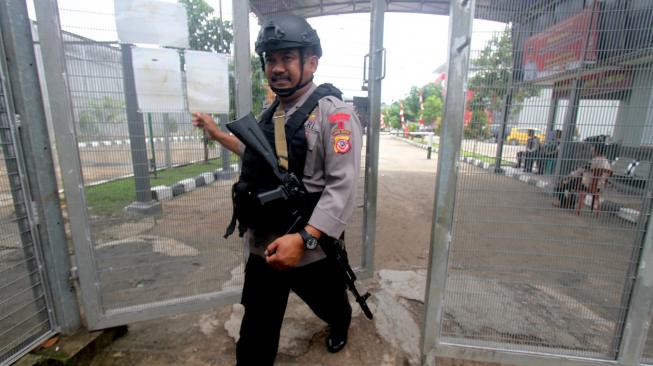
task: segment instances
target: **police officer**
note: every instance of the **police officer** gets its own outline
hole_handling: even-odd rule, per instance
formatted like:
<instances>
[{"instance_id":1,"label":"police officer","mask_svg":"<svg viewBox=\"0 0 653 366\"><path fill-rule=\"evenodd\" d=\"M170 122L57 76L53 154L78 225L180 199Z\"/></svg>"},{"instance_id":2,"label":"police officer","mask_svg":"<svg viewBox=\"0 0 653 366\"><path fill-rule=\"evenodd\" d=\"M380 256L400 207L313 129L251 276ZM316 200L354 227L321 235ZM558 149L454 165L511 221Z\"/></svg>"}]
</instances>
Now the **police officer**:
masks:
<instances>
[{"instance_id":1,"label":"police officer","mask_svg":"<svg viewBox=\"0 0 653 366\"><path fill-rule=\"evenodd\" d=\"M362 138L361 125L352 108L340 99L338 90L329 86L315 86L313 79L322 51L317 33L303 18L292 15L276 15L264 21L256 43L256 51L260 58L266 79L278 99L263 113L259 123L276 152L280 168L296 174L314 199L312 212L296 231L286 234L287 227L271 228L264 223L273 222L284 213L267 212L265 217L237 219L246 227L245 239L251 252L246 265L242 302L245 312L237 345L237 365L272 365L276 356L282 322L290 290L294 291L331 328L326 342L328 351L337 353L346 345L348 329L351 321L351 311L344 280L333 261L325 255L316 241L341 237L353 211L360 169ZM244 159L240 182L250 187L270 178L257 176L256 161L237 138L219 129L209 115L194 113L192 123L202 128L214 139ZM299 119L301 123L297 132L287 127ZM258 209L249 211L266 212Z\"/></svg>"}]
</instances>

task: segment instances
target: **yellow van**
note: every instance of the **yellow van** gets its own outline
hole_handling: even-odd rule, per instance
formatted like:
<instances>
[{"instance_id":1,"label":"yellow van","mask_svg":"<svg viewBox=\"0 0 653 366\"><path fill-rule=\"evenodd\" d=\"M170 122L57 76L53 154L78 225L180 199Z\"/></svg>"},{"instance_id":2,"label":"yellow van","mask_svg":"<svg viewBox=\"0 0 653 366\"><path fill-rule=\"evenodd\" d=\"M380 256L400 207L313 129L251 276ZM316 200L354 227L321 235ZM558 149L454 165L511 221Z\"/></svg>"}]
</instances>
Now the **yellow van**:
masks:
<instances>
[{"instance_id":1,"label":"yellow van","mask_svg":"<svg viewBox=\"0 0 653 366\"><path fill-rule=\"evenodd\" d=\"M544 143L545 139L544 133L541 130L532 128L512 128L510 133L507 137L506 140L509 144L514 145L524 145L527 143L528 135L528 130L534 130L536 136L539 140L540 143Z\"/></svg>"}]
</instances>

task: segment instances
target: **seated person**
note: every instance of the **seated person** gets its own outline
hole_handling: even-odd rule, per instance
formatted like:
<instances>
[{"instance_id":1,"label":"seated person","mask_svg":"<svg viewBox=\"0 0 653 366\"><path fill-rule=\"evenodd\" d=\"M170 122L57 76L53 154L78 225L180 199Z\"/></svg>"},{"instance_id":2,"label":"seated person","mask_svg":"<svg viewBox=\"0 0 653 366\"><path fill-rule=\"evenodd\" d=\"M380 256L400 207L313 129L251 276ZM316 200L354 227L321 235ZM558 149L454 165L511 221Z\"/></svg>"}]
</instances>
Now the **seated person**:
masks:
<instances>
[{"instance_id":1,"label":"seated person","mask_svg":"<svg viewBox=\"0 0 653 366\"><path fill-rule=\"evenodd\" d=\"M535 156L535 151L539 148L540 144L539 139L535 135L535 131L529 128L528 133L528 137L526 143L526 150L517 153L517 163L516 168L521 168L522 162L523 160L524 164L524 172L531 172Z\"/></svg>"},{"instance_id":2,"label":"seated person","mask_svg":"<svg viewBox=\"0 0 653 366\"><path fill-rule=\"evenodd\" d=\"M606 145L603 143L593 144L591 149L592 153L592 158L590 162L574 170L564 177L558 185L555 190L561 208L573 208L576 203L576 192L582 191L592 193L599 193L606 186L608 178L612 175L612 168L610 163L606 156Z\"/></svg>"}]
</instances>

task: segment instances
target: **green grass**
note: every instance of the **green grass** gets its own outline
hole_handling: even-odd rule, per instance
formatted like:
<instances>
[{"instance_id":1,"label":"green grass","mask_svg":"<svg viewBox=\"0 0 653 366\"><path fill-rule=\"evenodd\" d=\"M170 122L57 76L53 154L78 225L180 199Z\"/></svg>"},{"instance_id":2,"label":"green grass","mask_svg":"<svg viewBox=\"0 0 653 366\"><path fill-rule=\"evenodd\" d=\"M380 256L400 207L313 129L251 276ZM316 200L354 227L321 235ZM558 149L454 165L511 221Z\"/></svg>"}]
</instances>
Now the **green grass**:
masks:
<instances>
[{"instance_id":1,"label":"green grass","mask_svg":"<svg viewBox=\"0 0 653 366\"><path fill-rule=\"evenodd\" d=\"M462 156L465 157L470 157L475 158L484 162L486 162L490 164L495 164L496 160L496 157L492 156L483 155L463 150L462 152ZM506 160L502 160L502 165L510 165L513 163Z\"/></svg>"},{"instance_id":2,"label":"green grass","mask_svg":"<svg viewBox=\"0 0 653 366\"><path fill-rule=\"evenodd\" d=\"M96 214L111 215L122 211L128 205L135 200L135 191L134 178L130 177L92 186L86 187L86 201L91 213ZM207 164L203 162L157 171L157 178L151 176L150 181L151 187L162 185L169 186L183 179L195 177L200 174L206 172L212 172L221 167L222 163L221 159L211 159ZM234 161L238 161L237 156Z\"/></svg>"},{"instance_id":3,"label":"green grass","mask_svg":"<svg viewBox=\"0 0 653 366\"><path fill-rule=\"evenodd\" d=\"M490 164L494 164L496 160L496 156L491 156L483 155L476 153L464 150L462 150L461 155L462 153L462 157L470 157L475 158L484 162L486 162ZM514 163L506 160L502 160L502 166L508 165L512 165ZM434 143L433 146L434 148L438 148L440 144ZM421 143L428 144L427 142L422 139Z\"/></svg>"}]
</instances>

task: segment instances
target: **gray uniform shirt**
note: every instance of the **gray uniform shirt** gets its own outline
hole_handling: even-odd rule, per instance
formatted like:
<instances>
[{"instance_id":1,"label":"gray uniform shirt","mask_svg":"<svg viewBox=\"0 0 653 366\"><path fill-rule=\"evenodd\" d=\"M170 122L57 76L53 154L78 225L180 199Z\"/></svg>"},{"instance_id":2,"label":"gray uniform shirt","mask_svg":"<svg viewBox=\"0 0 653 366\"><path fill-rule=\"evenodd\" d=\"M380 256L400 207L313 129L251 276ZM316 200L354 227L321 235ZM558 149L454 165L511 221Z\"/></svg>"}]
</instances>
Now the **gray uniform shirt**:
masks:
<instances>
[{"instance_id":1,"label":"gray uniform shirt","mask_svg":"<svg viewBox=\"0 0 653 366\"><path fill-rule=\"evenodd\" d=\"M307 142L307 151L303 182L309 192L323 192L308 222L312 226L328 236L336 238L340 237L353 211L360 171L362 139L362 131L361 124L352 107L335 97L328 96L319 100L318 104L304 124ZM245 236L251 254L264 256L265 247L276 238L271 235L254 238L253 230L248 230ZM309 264L325 257L323 250L319 247L314 250L306 250L298 266ZM303 95L293 106L286 106L286 123L292 115L307 99L317 86L313 84L308 92ZM241 145L241 156L245 148Z\"/></svg>"}]
</instances>

